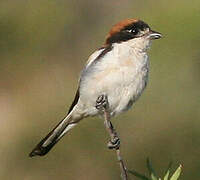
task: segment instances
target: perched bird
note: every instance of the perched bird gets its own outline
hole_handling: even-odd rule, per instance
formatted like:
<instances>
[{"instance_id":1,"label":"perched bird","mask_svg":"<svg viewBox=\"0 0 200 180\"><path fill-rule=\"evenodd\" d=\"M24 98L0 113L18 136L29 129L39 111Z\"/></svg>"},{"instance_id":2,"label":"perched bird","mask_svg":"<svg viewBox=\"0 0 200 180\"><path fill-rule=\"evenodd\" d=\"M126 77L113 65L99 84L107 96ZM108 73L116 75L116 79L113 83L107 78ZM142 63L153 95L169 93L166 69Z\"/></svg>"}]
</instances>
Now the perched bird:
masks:
<instances>
[{"instance_id":1,"label":"perched bird","mask_svg":"<svg viewBox=\"0 0 200 180\"><path fill-rule=\"evenodd\" d=\"M89 58L81 74L77 91L73 102L66 117L37 145L29 155L30 157L37 155L43 156L48 153L55 144L70 130L79 123L80 120L89 116L103 115L102 114L97 107L97 99L102 95L106 95L108 99L110 115L112 117L121 113L129 109L140 96L147 84L149 68L149 61L147 53L152 41L153 40L161 38L161 33L152 30L149 25L142 21L137 19L126 19L121 21L112 27L108 34L104 45L93 53Z\"/></svg>"}]
</instances>

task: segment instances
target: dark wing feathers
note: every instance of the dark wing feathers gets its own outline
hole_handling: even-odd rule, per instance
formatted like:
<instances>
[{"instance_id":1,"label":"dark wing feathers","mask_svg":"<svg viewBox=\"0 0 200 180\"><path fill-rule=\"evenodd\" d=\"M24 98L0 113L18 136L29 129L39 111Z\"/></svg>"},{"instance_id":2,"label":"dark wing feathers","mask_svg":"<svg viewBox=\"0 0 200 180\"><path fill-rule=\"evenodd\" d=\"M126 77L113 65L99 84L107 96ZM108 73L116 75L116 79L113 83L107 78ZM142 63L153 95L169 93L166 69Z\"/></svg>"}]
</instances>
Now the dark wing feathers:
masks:
<instances>
[{"instance_id":1,"label":"dark wing feathers","mask_svg":"<svg viewBox=\"0 0 200 180\"><path fill-rule=\"evenodd\" d=\"M79 93L79 87L76 93L75 97L69 109L68 114L71 112L74 107L78 102L80 94Z\"/></svg>"}]
</instances>

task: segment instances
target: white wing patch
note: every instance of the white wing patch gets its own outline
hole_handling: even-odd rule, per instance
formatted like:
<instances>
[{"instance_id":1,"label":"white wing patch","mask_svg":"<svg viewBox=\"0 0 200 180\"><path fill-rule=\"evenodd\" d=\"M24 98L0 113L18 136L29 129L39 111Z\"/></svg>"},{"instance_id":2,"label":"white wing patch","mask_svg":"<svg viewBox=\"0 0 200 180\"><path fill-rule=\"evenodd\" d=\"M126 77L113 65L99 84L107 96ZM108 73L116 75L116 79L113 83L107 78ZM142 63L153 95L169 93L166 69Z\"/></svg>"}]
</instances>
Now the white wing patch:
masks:
<instances>
[{"instance_id":1,"label":"white wing patch","mask_svg":"<svg viewBox=\"0 0 200 180\"><path fill-rule=\"evenodd\" d=\"M101 53L104 49L104 48L101 49L96 51L89 57L87 62L86 63L86 68L88 68L91 64Z\"/></svg>"}]
</instances>

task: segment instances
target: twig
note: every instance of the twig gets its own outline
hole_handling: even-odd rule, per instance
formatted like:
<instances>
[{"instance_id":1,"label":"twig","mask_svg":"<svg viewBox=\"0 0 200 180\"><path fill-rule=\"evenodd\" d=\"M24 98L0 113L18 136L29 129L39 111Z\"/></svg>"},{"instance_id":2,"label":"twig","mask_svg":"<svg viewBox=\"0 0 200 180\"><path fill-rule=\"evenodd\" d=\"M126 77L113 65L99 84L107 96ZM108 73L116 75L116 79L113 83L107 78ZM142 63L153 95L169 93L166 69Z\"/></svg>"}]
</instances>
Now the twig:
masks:
<instances>
[{"instance_id":1,"label":"twig","mask_svg":"<svg viewBox=\"0 0 200 180\"><path fill-rule=\"evenodd\" d=\"M104 107L104 117L105 121L104 122L107 130L111 138L111 142L109 143L111 143L115 142L116 144L116 138L118 142L118 146L115 147L116 152L118 161L119 161L121 172L121 178L124 180L128 180L126 168L123 161L120 151L119 139L117 135L117 133L112 124L110 120L110 114L108 109L108 105L107 107ZM109 144L108 145L109 147Z\"/></svg>"}]
</instances>

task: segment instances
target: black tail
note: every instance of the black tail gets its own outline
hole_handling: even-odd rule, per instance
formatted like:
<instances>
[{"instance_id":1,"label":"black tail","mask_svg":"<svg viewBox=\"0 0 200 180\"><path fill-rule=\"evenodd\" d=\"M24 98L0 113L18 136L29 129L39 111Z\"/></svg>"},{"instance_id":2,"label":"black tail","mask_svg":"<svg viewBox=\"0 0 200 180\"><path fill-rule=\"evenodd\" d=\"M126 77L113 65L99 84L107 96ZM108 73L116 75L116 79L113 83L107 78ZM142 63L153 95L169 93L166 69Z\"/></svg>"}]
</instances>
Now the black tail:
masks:
<instances>
[{"instance_id":1,"label":"black tail","mask_svg":"<svg viewBox=\"0 0 200 180\"><path fill-rule=\"evenodd\" d=\"M75 123L70 123L71 116L70 114L62 120L46 137L39 142L39 143L32 151L29 155L30 157L37 156L35 155L43 156L49 152L52 148L64 135L67 132L75 125L77 124Z\"/></svg>"}]
</instances>

